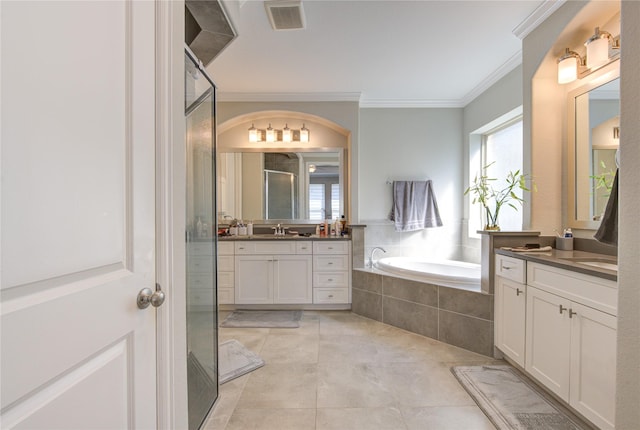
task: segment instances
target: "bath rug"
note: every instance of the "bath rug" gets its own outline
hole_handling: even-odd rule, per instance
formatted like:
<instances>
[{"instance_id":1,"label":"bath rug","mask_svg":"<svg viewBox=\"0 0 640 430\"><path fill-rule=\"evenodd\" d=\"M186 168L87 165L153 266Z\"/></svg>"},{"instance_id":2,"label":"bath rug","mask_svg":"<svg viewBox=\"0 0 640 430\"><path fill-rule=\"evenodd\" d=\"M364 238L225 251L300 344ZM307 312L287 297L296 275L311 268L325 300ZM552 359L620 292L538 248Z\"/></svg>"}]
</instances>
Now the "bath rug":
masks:
<instances>
[{"instance_id":1,"label":"bath rug","mask_svg":"<svg viewBox=\"0 0 640 430\"><path fill-rule=\"evenodd\" d=\"M220 325L221 327L232 328L298 328L300 320L302 316L302 311L298 310L284 311L265 311L243 310L236 310L229 315Z\"/></svg>"},{"instance_id":2,"label":"bath rug","mask_svg":"<svg viewBox=\"0 0 640 430\"><path fill-rule=\"evenodd\" d=\"M262 367L265 363L263 359L256 354L249 350L237 340L233 339L220 344L218 352L219 361L218 365L219 371L219 383L222 384L246 374L258 368Z\"/></svg>"},{"instance_id":3,"label":"bath rug","mask_svg":"<svg viewBox=\"0 0 640 430\"><path fill-rule=\"evenodd\" d=\"M543 429L566 430L585 430L589 428L562 406L529 381L514 368L507 365L498 365L494 366L453 366L451 370L461 384L491 421L498 430L539 430Z\"/></svg>"}]
</instances>

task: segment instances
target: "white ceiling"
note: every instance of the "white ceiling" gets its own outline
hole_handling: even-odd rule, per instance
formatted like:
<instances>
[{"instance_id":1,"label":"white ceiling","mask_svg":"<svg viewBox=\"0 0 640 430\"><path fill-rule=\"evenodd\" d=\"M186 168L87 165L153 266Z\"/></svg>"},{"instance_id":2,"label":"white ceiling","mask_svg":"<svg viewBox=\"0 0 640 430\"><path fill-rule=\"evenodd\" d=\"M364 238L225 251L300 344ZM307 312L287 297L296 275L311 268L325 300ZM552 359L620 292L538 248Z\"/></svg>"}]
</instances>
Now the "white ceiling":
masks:
<instances>
[{"instance_id":1,"label":"white ceiling","mask_svg":"<svg viewBox=\"0 0 640 430\"><path fill-rule=\"evenodd\" d=\"M460 1L402 0L302 0L307 28L300 30L275 31L271 28L262 0L234 1L235 9L229 12L238 36L207 68L218 87L219 101L290 101L359 100L362 107L390 106L403 107L463 107L521 62L522 38L564 2L545 0Z\"/></svg>"}]
</instances>

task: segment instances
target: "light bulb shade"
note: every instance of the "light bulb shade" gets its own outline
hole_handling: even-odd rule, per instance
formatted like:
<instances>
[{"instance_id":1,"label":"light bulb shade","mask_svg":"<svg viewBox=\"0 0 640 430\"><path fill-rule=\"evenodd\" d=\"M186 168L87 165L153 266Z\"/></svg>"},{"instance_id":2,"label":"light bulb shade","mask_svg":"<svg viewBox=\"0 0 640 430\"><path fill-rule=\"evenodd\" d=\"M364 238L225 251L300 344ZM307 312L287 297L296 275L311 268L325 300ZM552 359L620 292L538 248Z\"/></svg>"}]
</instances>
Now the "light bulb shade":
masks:
<instances>
[{"instance_id":1,"label":"light bulb shade","mask_svg":"<svg viewBox=\"0 0 640 430\"><path fill-rule=\"evenodd\" d=\"M300 131L300 142L309 142L309 129L306 128L304 124L303 125Z\"/></svg>"},{"instance_id":2,"label":"light bulb shade","mask_svg":"<svg viewBox=\"0 0 640 430\"><path fill-rule=\"evenodd\" d=\"M266 141L269 142L275 142L276 138L276 134L274 129L270 126L272 125L270 123L269 126L266 130Z\"/></svg>"},{"instance_id":3,"label":"light bulb shade","mask_svg":"<svg viewBox=\"0 0 640 430\"><path fill-rule=\"evenodd\" d=\"M249 133L249 142L253 142L252 143L258 142L258 130L254 127L253 123L252 126L248 129Z\"/></svg>"},{"instance_id":4,"label":"light bulb shade","mask_svg":"<svg viewBox=\"0 0 640 430\"><path fill-rule=\"evenodd\" d=\"M609 59L609 41L608 37L605 36L593 39L586 43L587 55L587 67L591 69L594 68L599 67L607 63Z\"/></svg>"},{"instance_id":5,"label":"light bulb shade","mask_svg":"<svg viewBox=\"0 0 640 430\"><path fill-rule=\"evenodd\" d=\"M285 128L282 131L282 136L283 142L287 142L287 143L292 141L292 132L290 128L289 129L287 124L285 124Z\"/></svg>"},{"instance_id":6,"label":"light bulb shade","mask_svg":"<svg viewBox=\"0 0 640 430\"><path fill-rule=\"evenodd\" d=\"M564 84L572 82L577 79L578 63L578 58L572 56L561 58L561 60L558 63L558 84Z\"/></svg>"}]
</instances>

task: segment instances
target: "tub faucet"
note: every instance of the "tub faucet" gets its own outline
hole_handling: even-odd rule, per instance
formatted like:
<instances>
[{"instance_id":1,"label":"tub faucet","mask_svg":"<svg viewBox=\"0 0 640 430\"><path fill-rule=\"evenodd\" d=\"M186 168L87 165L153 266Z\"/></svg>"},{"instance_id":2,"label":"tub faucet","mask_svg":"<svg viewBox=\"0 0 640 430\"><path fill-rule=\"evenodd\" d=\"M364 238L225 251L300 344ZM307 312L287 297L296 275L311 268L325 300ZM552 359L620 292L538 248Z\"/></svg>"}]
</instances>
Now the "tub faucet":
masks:
<instances>
[{"instance_id":1,"label":"tub faucet","mask_svg":"<svg viewBox=\"0 0 640 430\"><path fill-rule=\"evenodd\" d=\"M374 247L371 251L369 259L368 266L369 268L373 268L374 266L374 264L373 257L376 250L380 250L384 253L386 253L386 251L384 248L380 247Z\"/></svg>"}]
</instances>

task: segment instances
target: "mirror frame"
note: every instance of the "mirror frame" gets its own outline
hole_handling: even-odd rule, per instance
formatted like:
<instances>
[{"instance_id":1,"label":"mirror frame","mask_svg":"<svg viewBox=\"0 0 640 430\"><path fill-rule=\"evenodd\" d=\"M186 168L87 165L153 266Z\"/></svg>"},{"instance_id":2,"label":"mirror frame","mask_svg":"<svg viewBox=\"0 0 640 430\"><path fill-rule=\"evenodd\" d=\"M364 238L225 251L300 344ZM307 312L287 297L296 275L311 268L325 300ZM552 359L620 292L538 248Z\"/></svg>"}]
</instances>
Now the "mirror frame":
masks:
<instances>
[{"instance_id":1,"label":"mirror frame","mask_svg":"<svg viewBox=\"0 0 640 430\"><path fill-rule=\"evenodd\" d=\"M576 214L576 123L576 105L575 101L577 97L618 78L620 74L618 57L609 64L602 68L602 73L595 73L590 76L588 82L573 89L567 95L568 114L567 119L567 180L567 223L568 227L579 229L596 230L600 227L600 221L577 219Z\"/></svg>"}]
</instances>

